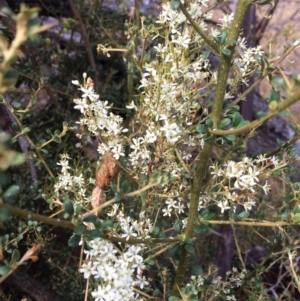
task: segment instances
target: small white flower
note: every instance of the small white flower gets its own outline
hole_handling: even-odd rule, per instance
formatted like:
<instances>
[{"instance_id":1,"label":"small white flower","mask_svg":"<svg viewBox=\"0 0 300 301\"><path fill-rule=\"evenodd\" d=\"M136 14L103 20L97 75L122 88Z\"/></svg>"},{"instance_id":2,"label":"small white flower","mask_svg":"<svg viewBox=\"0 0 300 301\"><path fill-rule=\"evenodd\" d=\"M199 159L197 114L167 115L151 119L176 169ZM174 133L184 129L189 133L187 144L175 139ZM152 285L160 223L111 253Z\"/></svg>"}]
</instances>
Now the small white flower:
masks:
<instances>
[{"instance_id":1,"label":"small white flower","mask_svg":"<svg viewBox=\"0 0 300 301\"><path fill-rule=\"evenodd\" d=\"M135 282L135 285L137 285L141 288L139 289L143 289L145 286L149 285L149 283L146 279L145 276L143 276L137 275L137 278Z\"/></svg>"},{"instance_id":2,"label":"small white flower","mask_svg":"<svg viewBox=\"0 0 300 301\"><path fill-rule=\"evenodd\" d=\"M172 209L173 208L170 207L162 209L163 213L164 212L163 216L171 216Z\"/></svg>"},{"instance_id":3,"label":"small white flower","mask_svg":"<svg viewBox=\"0 0 300 301\"><path fill-rule=\"evenodd\" d=\"M92 261L90 261L87 263L82 265L82 266L79 270L79 272L84 273L84 278L87 279L90 277L92 269Z\"/></svg>"},{"instance_id":4,"label":"small white flower","mask_svg":"<svg viewBox=\"0 0 300 301\"><path fill-rule=\"evenodd\" d=\"M125 154L124 154L122 145L118 144L120 145L117 145L111 150L115 159L118 160L119 160L120 156L125 156Z\"/></svg>"},{"instance_id":5,"label":"small white flower","mask_svg":"<svg viewBox=\"0 0 300 301\"><path fill-rule=\"evenodd\" d=\"M173 144L179 140L181 133L181 132L177 124L175 123L168 124L170 123L166 120L165 121L164 120L165 124L160 130L164 132L165 132L165 136L168 142L172 143Z\"/></svg>"},{"instance_id":6,"label":"small white flower","mask_svg":"<svg viewBox=\"0 0 300 301\"><path fill-rule=\"evenodd\" d=\"M72 80L72 82L71 80L72 84L79 86L80 86L80 84L78 80Z\"/></svg>"},{"instance_id":7,"label":"small white flower","mask_svg":"<svg viewBox=\"0 0 300 301\"><path fill-rule=\"evenodd\" d=\"M91 102L92 101L96 101L99 97L99 95L95 94L93 87L88 87L87 89L83 87L79 88L83 93L82 97L83 99L85 98L89 98Z\"/></svg>"},{"instance_id":8,"label":"small white flower","mask_svg":"<svg viewBox=\"0 0 300 301\"><path fill-rule=\"evenodd\" d=\"M226 27L226 28L230 26L234 18L234 13L230 13L232 14L226 14L220 19L221 23L222 24L217 24L220 25L222 27Z\"/></svg>"},{"instance_id":9,"label":"small white flower","mask_svg":"<svg viewBox=\"0 0 300 301\"><path fill-rule=\"evenodd\" d=\"M133 99L130 104L126 105L126 108L129 109L134 109L136 112L138 109L139 108L135 105Z\"/></svg>"},{"instance_id":10,"label":"small white flower","mask_svg":"<svg viewBox=\"0 0 300 301\"><path fill-rule=\"evenodd\" d=\"M221 213L224 213L225 210L229 210L230 208L230 206L228 206L228 201L226 200L220 200L217 205L217 206L221 208Z\"/></svg>"}]
</instances>

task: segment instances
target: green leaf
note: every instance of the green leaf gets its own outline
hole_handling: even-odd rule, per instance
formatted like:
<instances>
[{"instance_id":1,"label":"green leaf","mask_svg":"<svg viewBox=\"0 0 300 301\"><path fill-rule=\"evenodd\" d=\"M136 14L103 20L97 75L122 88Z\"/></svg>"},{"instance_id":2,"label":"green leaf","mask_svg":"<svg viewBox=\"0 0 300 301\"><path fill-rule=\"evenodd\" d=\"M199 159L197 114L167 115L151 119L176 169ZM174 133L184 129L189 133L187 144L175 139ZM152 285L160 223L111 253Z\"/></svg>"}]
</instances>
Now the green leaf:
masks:
<instances>
[{"instance_id":1,"label":"green leaf","mask_svg":"<svg viewBox=\"0 0 300 301\"><path fill-rule=\"evenodd\" d=\"M44 149L40 149L43 153L48 154L49 153L48 150L43 148Z\"/></svg>"},{"instance_id":2,"label":"green leaf","mask_svg":"<svg viewBox=\"0 0 300 301\"><path fill-rule=\"evenodd\" d=\"M194 248L192 244L185 244L184 247L186 251L192 254L196 253L195 252Z\"/></svg>"},{"instance_id":3,"label":"green leaf","mask_svg":"<svg viewBox=\"0 0 300 301\"><path fill-rule=\"evenodd\" d=\"M53 138L54 142L59 143L57 144L61 143L61 138L60 137L55 135Z\"/></svg>"},{"instance_id":4,"label":"green leaf","mask_svg":"<svg viewBox=\"0 0 300 301\"><path fill-rule=\"evenodd\" d=\"M237 41L233 39L230 39L226 41L226 45L234 45L238 42Z\"/></svg>"},{"instance_id":5,"label":"green leaf","mask_svg":"<svg viewBox=\"0 0 300 301\"><path fill-rule=\"evenodd\" d=\"M222 48L221 51L225 56L230 56L232 52L231 51L231 50L224 48Z\"/></svg>"},{"instance_id":6,"label":"green leaf","mask_svg":"<svg viewBox=\"0 0 300 301\"><path fill-rule=\"evenodd\" d=\"M159 181L157 180L161 177L161 173L158 171L154 171L151 176L151 178L152 178L157 181Z\"/></svg>"},{"instance_id":7,"label":"green leaf","mask_svg":"<svg viewBox=\"0 0 300 301\"><path fill-rule=\"evenodd\" d=\"M158 227L154 227L151 232L152 237L157 237L160 232L160 229Z\"/></svg>"},{"instance_id":8,"label":"green leaf","mask_svg":"<svg viewBox=\"0 0 300 301\"><path fill-rule=\"evenodd\" d=\"M250 122L247 120L243 120L243 121L239 123L236 127L237 128L241 128L249 124Z\"/></svg>"},{"instance_id":9,"label":"green leaf","mask_svg":"<svg viewBox=\"0 0 300 301\"><path fill-rule=\"evenodd\" d=\"M120 193L115 193L115 194L114 198L116 202L120 202L122 199L122 197Z\"/></svg>"},{"instance_id":10,"label":"green leaf","mask_svg":"<svg viewBox=\"0 0 300 301\"><path fill-rule=\"evenodd\" d=\"M296 223L300 223L300 213L296 213L293 217L293 222Z\"/></svg>"},{"instance_id":11,"label":"green leaf","mask_svg":"<svg viewBox=\"0 0 300 301\"><path fill-rule=\"evenodd\" d=\"M112 226L113 225L113 221L111 220L105 220L102 224L102 228L105 229Z\"/></svg>"},{"instance_id":12,"label":"green leaf","mask_svg":"<svg viewBox=\"0 0 300 301\"><path fill-rule=\"evenodd\" d=\"M88 233L87 238L88 240L92 240L96 238L99 238L101 235L101 231L98 229L92 229L94 230L90 230Z\"/></svg>"},{"instance_id":13,"label":"green leaf","mask_svg":"<svg viewBox=\"0 0 300 301\"><path fill-rule=\"evenodd\" d=\"M170 6L172 10L178 10L178 9L180 5L180 1L176 0L171 0L170 2Z\"/></svg>"},{"instance_id":14,"label":"green leaf","mask_svg":"<svg viewBox=\"0 0 300 301\"><path fill-rule=\"evenodd\" d=\"M18 77L18 72L11 68L7 70L6 70L4 74L4 76L2 82L2 86L6 86L8 88L14 85L17 81Z\"/></svg>"},{"instance_id":15,"label":"green leaf","mask_svg":"<svg viewBox=\"0 0 300 301\"><path fill-rule=\"evenodd\" d=\"M229 118L225 118L223 119L222 119L220 123L219 128L222 129L227 126L231 123L231 119Z\"/></svg>"},{"instance_id":16,"label":"green leaf","mask_svg":"<svg viewBox=\"0 0 300 301\"><path fill-rule=\"evenodd\" d=\"M292 212L295 214L300 213L300 209L298 204L293 208Z\"/></svg>"},{"instance_id":17,"label":"green leaf","mask_svg":"<svg viewBox=\"0 0 300 301\"><path fill-rule=\"evenodd\" d=\"M204 134L208 132L207 127L201 124L198 124L196 127L196 131L199 133Z\"/></svg>"},{"instance_id":18,"label":"green leaf","mask_svg":"<svg viewBox=\"0 0 300 301\"><path fill-rule=\"evenodd\" d=\"M278 107L278 102L276 101L271 101L268 106L271 111L275 111Z\"/></svg>"},{"instance_id":19,"label":"green leaf","mask_svg":"<svg viewBox=\"0 0 300 301\"><path fill-rule=\"evenodd\" d=\"M257 6L262 6L268 4L270 4L273 9L275 5L275 4L274 0L258 0L254 1L254 4L259 5Z\"/></svg>"},{"instance_id":20,"label":"green leaf","mask_svg":"<svg viewBox=\"0 0 300 301\"><path fill-rule=\"evenodd\" d=\"M218 44L223 45L227 37L227 32L224 30L220 30L219 33L219 35L215 37L214 38Z\"/></svg>"},{"instance_id":21,"label":"green leaf","mask_svg":"<svg viewBox=\"0 0 300 301\"><path fill-rule=\"evenodd\" d=\"M272 77L271 83L273 86L277 86L283 88L281 89L286 89L286 84L285 80L281 77L274 77L273 79Z\"/></svg>"},{"instance_id":22,"label":"green leaf","mask_svg":"<svg viewBox=\"0 0 300 301\"><path fill-rule=\"evenodd\" d=\"M73 204L70 200L66 199L63 204L64 205L64 209L66 213L68 213L71 217L74 213L74 208Z\"/></svg>"},{"instance_id":23,"label":"green leaf","mask_svg":"<svg viewBox=\"0 0 300 301\"><path fill-rule=\"evenodd\" d=\"M236 136L234 135L228 135L223 137L225 138L225 139L231 142L237 141L236 140Z\"/></svg>"},{"instance_id":24,"label":"green leaf","mask_svg":"<svg viewBox=\"0 0 300 301\"><path fill-rule=\"evenodd\" d=\"M78 225L80 226L76 226L74 229L74 233L77 235L82 235L84 232L86 228L86 226L84 225Z\"/></svg>"},{"instance_id":25,"label":"green leaf","mask_svg":"<svg viewBox=\"0 0 300 301\"><path fill-rule=\"evenodd\" d=\"M75 208L75 216L79 216L81 214L81 210L82 208L80 204L77 204Z\"/></svg>"},{"instance_id":26,"label":"green leaf","mask_svg":"<svg viewBox=\"0 0 300 301\"><path fill-rule=\"evenodd\" d=\"M78 246L81 239L81 236L79 235L72 235L69 240L68 243L68 244L70 247L74 247Z\"/></svg>"},{"instance_id":27,"label":"green leaf","mask_svg":"<svg viewBox=\"0 0 300 301\"><path fill-rule=\"evenodd\" d=\"M214 217L215 214L213 212L209 212L209 210L205 208L201 210L200 215L202 219L209 220Z\"/></svg>"},{"instance_id":28,"label":"green leaf","mask_svg":"<svg viewBox=\"0 0 300 301\"><path fill-rule=\"evenodd\" d=\"M202 225L198 225L194 226L193 231L194 229L194 232L198 234L202 234L206 233L209 229L210 228L206 225L200 224Z\"/></svg>"},{"instance_id":29,"label":"green leaf","mask_svg":"<svg viewBox=\"0 0 300 301\"><path fill-rule=\"evenodd\" d=\"M213 136L209 134L210 135L206 135L203 137L204 138L202 139L208 143L212 141L213 140Z\"/></svg>"},{"instance_id":30,"label":"green leaf","mask_svg":"<svg viewBox=\"0 0 300 301\"><path fill-rule=\"evenodd\" d=\"M156 262L152 259L148 259L150 260L145 261L145 264L151 266L153 266L155 263Z\"/></svg>"},{"instance_id":31,"label":"green leaf","mask_svg":"<svg viewBox=\"0 0 300 301\"><path fill-rule=\"evenodd\" d=\"M193 244L193 239L191 237L187 237L184 241L184 243L189 244Z\"/></svg>"},{"instance_id":32,"label":"green leaf","mask_svg":"<svg viewBox=\"0 0 300 301\"><path fill-rule=\"evenodd\" d=\"M202 57L204 60L208 59L209 55L210 55L210 51L203 51L202 53Z\"/></svg>"},{"instance_id":33,"label":"green leaf","mask_svg":"<svg viewBox=\"0 0 300 301\"><path fill-rule=\"evenodd\" d=\"M30 128L26 127L25 127L22 132L24 134L28 133L29 131L30 133Z\"/></svg>"},{"instance_id":34,"label":"green leaf","mask_svg":"<svg viewBox=\"0 0 300 301\"><path fill-rule=\"evenodd\" d=\"M173 228L177 234L181 233L181 231L183 224L181 220L179 219L177 219L174 224L173 227Z\"/></svg>"},{"instance_id":35,"label":"green leaf","mask_svg":"<svg viewBox=\"0 0 300 301\"><path fill-rule=\"evenodd\" d=\"M11 260L12 263L15 263L19 261L20 257L20 253L18 249L14 249L12 253Z\"/></svg>"},{"instance_id":36,"label":"green leaf","mask_svg":"<svg viewBox=\"0 0 300 301\"><path fill-rule=\"evenodd\" d=\"M174 296L170 296L172 297L169 297L168 301L176 301L183 300L181 298Z\"/></svg>"},{"instance_id":37,"label":"green leaf","mask_svg":"<svg viewBox=\"0 0 300 301\"><path fill-rule=\"evenodd\" d=\"M195 264L191 266L192 270L194 275L199 276L203 274L203 269L199 264Z\"/></svg>"},{"instance_id":38,"label":"green leaf","mask_svg":"<svg viewBox=\"0 0 300 301\"><path fill-rule=\"evenodd\" d=\"M4 207L0 207L0 220L5 222L6 221L10 220L11 216L11 215L10 211L6 208Z\"/></svg>"},{"instance_id":39,"label":"green leaf","mask_svg":"<svg viewBox=\"0 0 300 301\"><path fill-rule=\"evenodd\" d=\"M273 89L271 89L270 94L268 100L269 103L273 101L274 101L278 102L280 99L280 92Z\"/></svg>"},{"instance_id":40,"label":"green leaf","mask_svg":"<svg viewBox=\"0 0 300 301\"><path fill-rule=\"evenodd\" d=\"M8 175L5 173L1 171L0 172L0 187L6 185L8 182Z\"/></svg>"},{"instance_id":41,"label":"green leaf","mask_svg":"<svg viewBox=\"0 0 300 301\"><path fill-rule=\"evenodd\" d=\"M130 186L127 180L124 180L121 184L121 188L123 193L128 193L130 190Z\"/></svg>"},{"instance_id":42,"label":"green leaf","mask_svg":"<svg viewBox=\"0 0 300 301\"><path fill-rule=\"evenodd\" d=\"M260 119L266 116L267 114L267 112L260 111L256 113L256 118L259 119Z\"/></svg>"},{"instance_id":43,"label":"green leaf","mask_svg":"<svg viewBox=\"0 0 300 301\"><path fill-rule=\"evenodd\" d=\"M17 122L14 122L12 125L13 130L17 132L21 131L20 130L20 128Z\"/></svg>"},{"instance_id":44,"label":"green leaf","mask_svg":"<svg viewBox=\"0 0 300 301\"><path fill-rule=\"evenodd\" d=\"M232 116L232 125L234 128L238 126L243 119L240 113L238 112L234 112Z\"/></svg>"},{"instance_id":45,"label":"green leaf","mask_svg":"<svg viewBox=\"0 0 300 301\"><path fill-rule=\"evenodd\" d=\"M3 276L9 273L10 269L8 266L4 265L0 267L0 275Z\"/></svg>"},{"instance_id":46,"label":"green leaf","mask_svg":"<svg viewBox=\"0 0 300 301\"><path fill-rule=\"evenodd\" d=\"M95 215L91 215L87 216L85 219L84 217L84 222L87 222L95 224L97 220L97 216Z\"/></svg>"},{"instance_id":47,"label":"green leaf","mask_svg":"<svg viewBox=\"0 0 300 301\"><path fill-rule=\"evenodd\" d=\"M287 211L281 214L281 219L286 222L288 222L290 219L290 215Z\"/></svg>"},{"instance_id":48,"label":"green leaf","mask_svg":"<svg viewBox=\"0 0 300 301\"><path fill-rule=\"evenodd\" d=\"M14 203L16 202L20 192L20 187L17 185L12 185L4 192L3 197L2 195L4 201L8 203Z\"/></svg>"},{"instance_id":49,"label":"green leaf","mask_svg":"<svg viewBox=\"0 0 300 301\"><path fill-rule=\"evenodd\" d=\"M249 211L244 211L238 214L238 215L241 220L245 219L245 218L249 217L250 213Z\"/></svg>"},{"instance_id":50,"label":"green leaf","mask_svg":"<svg viewBox=\"0 0 300 301\"><path fill-rule=\"evenodd\" d=\"M211 119L207 119L205 122L208 127L211 128L213 125L213 121Z\"/></svg>"}]
</instances>

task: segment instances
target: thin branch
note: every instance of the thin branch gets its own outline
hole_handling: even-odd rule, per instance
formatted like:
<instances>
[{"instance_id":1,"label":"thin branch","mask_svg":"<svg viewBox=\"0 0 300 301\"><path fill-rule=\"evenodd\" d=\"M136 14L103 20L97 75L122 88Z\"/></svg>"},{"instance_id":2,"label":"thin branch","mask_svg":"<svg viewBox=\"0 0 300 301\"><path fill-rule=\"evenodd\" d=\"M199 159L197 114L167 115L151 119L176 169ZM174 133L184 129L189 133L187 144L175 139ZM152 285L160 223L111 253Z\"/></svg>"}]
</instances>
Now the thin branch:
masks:
<instances>
[{"instance_id":1,"label":"thin branch","mask_svg":"<svg viewBox=\"0 0 300 301\"><path fill-rule=\"evenodd\" d=\"M187 11L184 5L180 2L180 6L179 7L182 12L197 32L203 39L212 49L216 54L219 54L220 52L219 45L206 34L198 25L193 19L192 17Z\"/></svg>"},{"instance_id":2,"label":"thin branch","mask_svg":"<svg viewBox=\"0 0 300 301\"><path fill-rule=\"evenodd\" d=\"M68 0L69 5L72 11L75 18L78 21L81 33L86 47L87 53L91 66L95 73L94 72L93 81L94 81L96 90L98 89L99 82L97 72L95 60L93 54L92 49L87 32L79 12L74 4L72 0Z\"/></svg>"},{"instance_id":3,"label":"thin branch","mask_svg":"<svg viewBox=\"0 0 300 301\"><path fill-rule=\"evenodd\" d=\"M189 215L187 220L187 224L185 232L183 236L184 239L193 237L194 230L193 229L198 217L198 213L199 197L202 192L203 194L205 176L207 172L207 163L208 163L212 152L214 141L214 137L209 141L205 142L201 155L201 159L198 163L195 170L195 175L192 182ZM213 122L213 128L218 128L222 115L224 98L226 90L228 76L231 66L232 57L234 52L235 45L231 45L228 49L230 49L230 55L228 56L221 54L214 104L212 109L211 118ZM240 0L230 29L229 30L227 38L229 40L237 40L240 33L240 31L244 19L251 2L250 0ZM178 289L182 284L188 263L188 254L184 246L181 247L180 260L177 269L172 289L172 295L180 297L180 292ZM187 12L184 6L180 3L180 8L192 25L198 27L200 30L199 34L202 34L202 31ZM219 50L219 47L216 47L216 43L204 35L204 40L215 50Z\"/></svg>"},{"instance_id":4,"label":"thin branch","mask_svg":"<svg viewBox=\"0 0 300 301\"><path fill-rule=\"evenodd\" d=\"M211 134L221 136L232 135L236 135L244 133L249 132L256 129L264 123L279 113L283 111L293 104L299 100L300 100L300 91L298 91L292 95L281 103L279 103L277 109L272 111L271 109L264 117L259 120L256 120L240 128L236 128L228 130L220 130L214 129L210 131Z\"/></svg>"}]
</instances>

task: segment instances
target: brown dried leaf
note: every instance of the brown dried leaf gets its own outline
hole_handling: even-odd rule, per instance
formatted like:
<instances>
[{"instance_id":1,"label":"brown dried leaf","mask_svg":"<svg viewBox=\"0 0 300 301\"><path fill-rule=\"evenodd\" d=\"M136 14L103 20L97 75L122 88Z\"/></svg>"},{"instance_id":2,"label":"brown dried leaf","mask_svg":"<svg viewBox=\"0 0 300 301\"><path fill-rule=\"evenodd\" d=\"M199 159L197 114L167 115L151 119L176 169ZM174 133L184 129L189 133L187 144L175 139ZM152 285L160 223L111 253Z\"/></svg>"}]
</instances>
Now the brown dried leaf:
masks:
<instances>
[{"instance_id":1,"label":"brown dried leaf","mask_svg":"<svg viewBox=\"0 0 300 301\"><path fill-rule=\"evenodd\" d=\"M111 178L115 176L118 171L118 167L116 161L111 152L107 152L103 157L103 162L106 166L107 165L109 171L109 175Z\"/></svg>"},{"instance_id":2,"label":"brown dried leaf","mask_svg":"<svg viewBox=\"0 0 300 301\"><path fill-rule=\"evenodd\" d=\"M112 177L115 176L118 171L118 169L116 161L113 156L114 155L110 152L106 152L108 153L105 153L102 159L102 164L98 171L96 175L96 185L100 188L102 189L109 184Z\"/></svg>"},{"instance_id":3,"label":"brown dried leaf","mask_svg":"<svg viewBox=\"0 0 300 301\"><path fill-rule=\"evenodd\" d=\"M105 202L105 199L102 189L98 187L95 187L93 190L92 195L92 199L91 204L93 208L97 208L98 207Z\"/></svg>"},{"instance_id":4,"label":"brown dried leaf","mask_svg":"<svg viewBox=\"0 0 300 301\"><path fill-rule=\"evenodd\" d=\"M30 258L28 259L30 259L34 262L38 261L38 259L39 259L37 255L32 255L34 256L30 256Z\"/></svg>"},{"instance_id":5,"label":"brown dried leaf","mask_svg":"<svg viewBox=\"0 0 300 301\"><path fill-rule=\"evenodd\" d=\"M93 87L94 85L93 80L89 77L87 80L87 87Z\"/></svg>"},{"instance_id":6,"label":"brown dried leaf","mask_svg":"<svg viewBox=\"0 0 300 301\"><path fill-rule=\"evenodd\" d=\"M100 188L102 189L108 185L109 185L110 181L109 170L107 166L108 165L102 164L96 175L96 185Z\"/></svg>"},{"instance_id":7,"label":"brown dried leaf","mask_svg":"<svg viewBox=\"0 0 300 301\"><path fill-rule=\"evenodd\" d=\"M20 261L21 262L23 262L29 259L33 259L31 258L36 255L33 254L36 253L42 246L42 244L36 244L34 245L28 250L27 251L24 255Z\"/></svg>"}]
</instances>

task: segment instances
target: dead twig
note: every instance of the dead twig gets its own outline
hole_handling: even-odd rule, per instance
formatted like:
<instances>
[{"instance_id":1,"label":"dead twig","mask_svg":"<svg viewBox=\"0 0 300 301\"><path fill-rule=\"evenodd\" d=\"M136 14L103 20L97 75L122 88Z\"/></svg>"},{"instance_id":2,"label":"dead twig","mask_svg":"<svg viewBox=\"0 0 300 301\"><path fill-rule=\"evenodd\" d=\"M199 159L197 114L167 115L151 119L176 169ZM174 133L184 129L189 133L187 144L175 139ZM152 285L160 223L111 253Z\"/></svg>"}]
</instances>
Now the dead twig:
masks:
<instances>
[{"instance_id":1,"label":"dead twig","mask_svg":"<svg viewBox=\"0 0 300 301\"><path fill-rule=\"evenodd\" d=\"M97 91L99 81L98 78L98 76L96 70L96 65L91 46L88 35L81 17L79 12L74 4L72 0L68 0L69 5L71 9L76 20L78 21L81 34L85 44L87 51L88 58L92 68L95 72L93 80L95 84L96 89Z\"/></svg>"}]
</instances>

